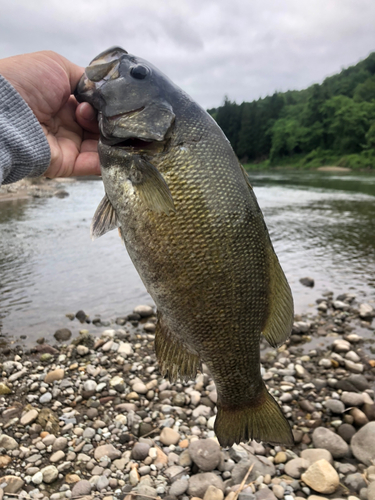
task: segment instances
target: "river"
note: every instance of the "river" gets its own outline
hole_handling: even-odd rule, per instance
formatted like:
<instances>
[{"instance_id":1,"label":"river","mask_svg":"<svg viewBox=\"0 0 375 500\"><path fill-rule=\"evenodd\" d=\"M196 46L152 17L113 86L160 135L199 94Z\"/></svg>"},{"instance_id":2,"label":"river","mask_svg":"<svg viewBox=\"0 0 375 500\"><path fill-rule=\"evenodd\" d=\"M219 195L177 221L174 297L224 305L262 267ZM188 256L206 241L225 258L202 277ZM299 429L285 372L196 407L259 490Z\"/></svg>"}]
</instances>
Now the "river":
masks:
<instances>
[{"instance_id":1,"label":"river","mask_svg":"<svg viewBox=\"0 0 375 500\"><path fill-rule=\"evenodd\" d=\"M91 219L104 192L101 181L86 181L68 184L69 197L64 199L54 198L11 201L0 203L0 334L9 342L30 344L40 337L50 339L57 328L68 327L76 334L81 327L77 321L72 322L64 315L83 309L92 319L99 314L104 321L128 314L138 304L152 302L134 268L116 231L111 232L94 242L90 241L89 230ZM266 220L274 246L292 289L297 313L314 311L316 298L331 290L335 295L345 292L355 293L359 301L375 302L375 175L368 174L285 171L270 172L250 172L250 179ZM306 288L298 281L308 275L315 280L314 288Z\"/></svg>"}]
</instances>

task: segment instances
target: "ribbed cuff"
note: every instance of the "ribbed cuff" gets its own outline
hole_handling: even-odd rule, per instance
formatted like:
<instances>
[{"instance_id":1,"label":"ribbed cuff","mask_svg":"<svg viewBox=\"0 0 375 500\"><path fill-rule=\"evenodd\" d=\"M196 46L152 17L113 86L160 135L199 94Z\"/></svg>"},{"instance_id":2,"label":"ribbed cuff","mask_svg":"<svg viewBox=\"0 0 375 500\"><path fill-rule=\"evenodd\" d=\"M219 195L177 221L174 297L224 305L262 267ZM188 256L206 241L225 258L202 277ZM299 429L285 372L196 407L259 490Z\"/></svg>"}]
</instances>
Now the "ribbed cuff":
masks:
<instances>
[{"instance_id":1,"label":"ribbed cuff","mask_svg":"<svg viewBox=\"0 0 375 500\"><path fill-rule=\"evenodd\" d=\"M34 114L30 108L21 96L7 80L0 75L0 183L7 184L17 181L27 176L33 177L42 175L47 169L50 162L51 154L49 145L42 128Z\"/></svg>"}]
</instances>

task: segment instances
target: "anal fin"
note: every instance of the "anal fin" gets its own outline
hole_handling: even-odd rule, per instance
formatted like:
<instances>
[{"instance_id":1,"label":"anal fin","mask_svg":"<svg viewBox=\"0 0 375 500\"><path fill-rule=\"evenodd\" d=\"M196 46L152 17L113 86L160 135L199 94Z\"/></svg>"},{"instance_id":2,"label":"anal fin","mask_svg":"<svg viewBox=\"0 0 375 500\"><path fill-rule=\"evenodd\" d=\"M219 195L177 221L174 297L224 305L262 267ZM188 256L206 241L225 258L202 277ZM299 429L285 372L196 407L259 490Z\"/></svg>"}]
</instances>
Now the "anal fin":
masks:
<instances>
[{"instance_id":1,"label":"anal fin","mask_svg":"<svg viewBox=\"0 0 375 500\"><path fill-rule=\"evenodd\" d=\"M270 257L269 261L271 281L270 282L270 298L269 315L263 329L262 333L271 346L276 347L286 341L290 334L292 329L294 315L293 310L293 299L290 287L276 255L270 244L269 253Z\"/></svg>"},{"instance_id":2,"label":"anal fin","mask_svg":"<svg viewBox=\"0 0 375 500\"><path fill-rule=\"evenodd\" d=\"M175 381L179 378L185 380L195 378L197 371L201 366L201 361L199 356L188 351L179 339L171 333L163 320L162 314L158 313L158 321L156 326L155 339L155 350L158 361L161 374L167 377L171 382Z\"/></svg>"}]
</instances>

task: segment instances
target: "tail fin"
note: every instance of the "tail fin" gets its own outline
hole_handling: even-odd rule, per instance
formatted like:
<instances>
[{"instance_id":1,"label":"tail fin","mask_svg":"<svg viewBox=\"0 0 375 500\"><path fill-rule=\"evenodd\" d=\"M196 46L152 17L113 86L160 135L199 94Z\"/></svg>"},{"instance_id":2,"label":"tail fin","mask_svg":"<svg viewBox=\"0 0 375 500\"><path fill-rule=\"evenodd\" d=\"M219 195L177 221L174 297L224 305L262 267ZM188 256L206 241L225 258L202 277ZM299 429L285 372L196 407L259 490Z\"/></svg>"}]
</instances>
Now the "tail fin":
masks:
<instances>
[{"instance_id":1,"label":"tail fin","mask_svg":"<svg viewBox=\"0 0 375 500\"><path fill-rule=\"evenodd\" d=\"M274 398L269 394L265 386L263 386L263 395L261 404L251 407L248 406L239 408L221 407L218 403L218 411L215 423L215 432L220 443L224 447L231 446L235 443L246 442L250 440L264 441L274 445L281 445L292 446L294 442L290 426L288 422Z\"/></svg>"}]
</instances>

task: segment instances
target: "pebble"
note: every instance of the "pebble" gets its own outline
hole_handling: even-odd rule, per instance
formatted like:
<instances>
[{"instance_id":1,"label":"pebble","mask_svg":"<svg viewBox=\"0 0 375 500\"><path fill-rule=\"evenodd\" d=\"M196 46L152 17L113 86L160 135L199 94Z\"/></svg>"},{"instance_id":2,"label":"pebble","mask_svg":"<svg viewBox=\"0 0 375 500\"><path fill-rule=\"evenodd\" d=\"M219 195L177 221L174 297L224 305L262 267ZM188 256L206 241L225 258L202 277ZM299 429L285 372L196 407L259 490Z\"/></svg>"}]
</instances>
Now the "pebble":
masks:
<instances>
[{"instance_id":1,"label":"pebble","mask_svg":"<svg viewBox=\"0 0 375 500\"><path fill-rule=\"evenodd\" d=\"M46 392L39 398L39 402L42 404L46 404L49 403L52 399L52 394L50 392Z\"/></svg>"},{"instance_id":2,"label":"pebble","mask_svg":"<svg viewBox=\"0 0 375 500\"><path fill-rule=\"evenodd\" d=\"M20 477L12 475L6 475L0 478L1 484L5 484L7 486L0 488L3 489L4 494L5 493L14 494L18 492L23 487L24 483L24 482Z\"/></svg>"},{"instance_id":3,"label":"pebble","mask_svg":"<svg viewBox=\"0 0 375 500\"><path fill-rule=\"evenodd\" d=\"M189 484L188 479L184 478L180 479L179 479L172 483L172 484L169 491L169 495L178 496L182 495L183 494L187 491Z\"/></svg>"},{"instance_id":4,"label":"pebble","mask_svg":"<svg viewBox=\"0 0 375 500\"><path fill-rule=\"evenodd\" d=\"M97 461L100 461L102 457L107 457L112 460L119 458L120 458L121 454L122 453L111 444L105 444L107 445L103 445L99 446L95 449L94 456Z\"/></svg>"},{"instance_id":5,"label":"pebble","mask_svg":"<svg viewBox=\"0 0 375 500\"><path fill-rule=\"evenodd\" d=\"M203 473L199 473L194 475L189 478L188 495L195 497L203 498L209 486L214 486L224 492L224 484L219 476L212 472L205 472Z\"/></svg>"},{"instance_id":6,"label":"pebble","mask_svg":"<svg viewBox=\"0 0 375 500\"><path fill-rule=\"evenodd\" d=\"M73 498L78 497L89 495L91 493L92 485L88 480L79 480L73 487L71 492Z\"/></svg>"},{"instance_id":7,"label":"pebble","mask_svg":"<svg viewBox=\"0 0 375 500\"><path fill-rule=\"evenodd\" d=\"M44 379L44 382L48 384L52 384L55 381L61 380L63 379L65 374L65 370L63 369L55 369L57 370L53 370L47 373Z\"/></svg>"},{"instance_id":8,"label":"pebble","mask_svg":"<svg viewBox=\"0 0 375 500\"><path fill-rule=\"evenodd\" d=\"M323 459L327 460L330 464L333 464L333 458L331 454L328 450L319 448L313 449L314 448L310 448L301 451L301 458L305 459L308 463L309 466L313 463L319 460Z\"/></svg>"},{"instance_id":9,"label":"pebble","mask_svg":"<svg viewBox=\"0 0 375 500\"><path fill-rule=\"evenodd\" d=\"M134 460L138 460L141 461L145 459L148 456L150 448L150 445L146 443L136 443L133 448L131 455Z\"/></svg>"},{"instance_id":10,"label":"pebble","mask_svg":"<svg viewBox=\"0 0 375 500\"><path fill-rule=\"evenodd\" d=\"M309 462L306 460L302 458L296 458L291 460L285 464L285 473L289 476L296 479L300 478L302 473L309 467Z\"/></svg>"},{"instance_id":11,"label":"pebble","mask_svg":"<svg viewBox=\"0 0 375 500\"><path fill-rule=\"evenodd\" d=\"M338 459L348 455L349 453L349 446L340 436L329 429L322 427L317 427L312 434L312 438L315 448L323 448L329 451L334 459Z\"/></svg>"},{"instance_id":12,"label":"pebble","mask_svg":"<svg viewBox=\"0 0 375 500\"><path fill-rule=\"evenodd\" d=\"M339 475L330 463L326 459L322 459L313 463L301 477L302 480L310 487L316 491L320 493L326 494L330 494L335 492L339 485Z\"/></svg>"},{"instance_id":13,"label":"pebble","mask_svg":"<svg viewBox=\"0 0 375 500\"><path fill-rule=\"evenodd\" d=\"M0 435L0 449L1 447L4 448L6 450L13 450L17 449L19 445L18 444L16 440L10 436L6 435L7 434L4 434Z\"/></svg>"},{"instance_id":14,"label":"pebble","mask_svg":"<svg viewBox=\"0 0 375 500\"><path fill-rule=\"evenodd\" d=\"M43 468L42 468L40 472L42 473L43 477L43 482L49 484L53 482L57 479L59 472L58 474L58 470L55 466L51 465L49 465Z\"/></svg>"},{"instance_id":15,"label":"pebble","mask_svg":"<svg viewBox=\"0 0 375 500\"><path fill-rule=\"evenodd\" d=\"M365 425L352 437L351 442L351 449L353 454L358 460L366 465L371 465L375 458L375 422L370 422Z\"/></svg>"},{"instance_id":16,"label":"pebble","mask_svg":"<svg viewBox=\"0 0 375 500\"><path fill-rule=\"evenodd\" d=\"M180 440L180 436L178 432L171 428L165 427L162 431L160 435L160 440L163 444L167 446L172 445L176 445Z\"/></svg>"},{"instance_id":17,"label":"pebble","mask_svg":"<svg viewBox=\"0 0 375 500\"><path fill-rule=\"evenodd\" d=\"M213 485L209 485L204 495L203 500L223 500L224 498L224 494L222 490Z\"/></svg>"},{"instance_id":18,"label":"pebble","mask_svg":"<svg viewBox=\"0 0 375 500\"><path fill-rule=\"evenodd\" d=\"M220 447L217 442L212 439L202 439L191 442L189 446L189 452L191 460L199 467L199 469L206 472L214 470L218 465L221 459L221 452Z\"/></svg>"}]
</instances>

